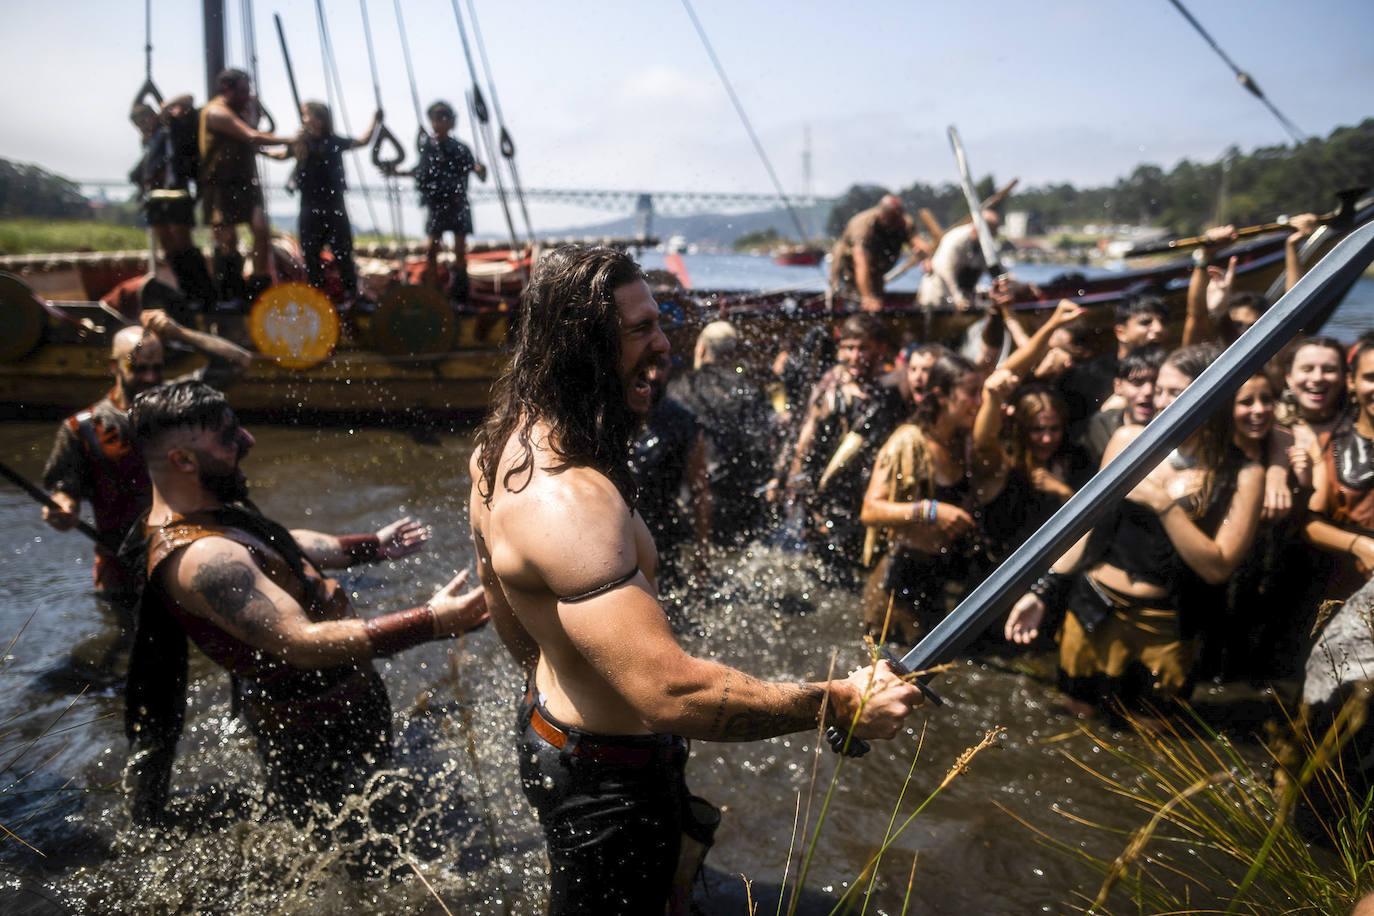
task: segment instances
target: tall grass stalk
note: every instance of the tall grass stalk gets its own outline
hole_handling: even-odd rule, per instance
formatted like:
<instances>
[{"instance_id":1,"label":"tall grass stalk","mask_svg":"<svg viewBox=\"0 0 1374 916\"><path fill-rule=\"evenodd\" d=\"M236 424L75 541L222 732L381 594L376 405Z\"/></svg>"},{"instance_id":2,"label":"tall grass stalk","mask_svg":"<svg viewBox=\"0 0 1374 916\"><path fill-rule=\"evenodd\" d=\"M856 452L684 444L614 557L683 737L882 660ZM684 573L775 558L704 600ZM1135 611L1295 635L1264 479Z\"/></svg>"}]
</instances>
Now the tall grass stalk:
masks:
<instances>
[{"instance_id":1,"label":"tall grass stalk","mask_svg":"<svg viewBox=\"0 0 1374 916\"><path fill-rule=\"evenodd\" d=\"M1118 779L1066 754L1077 766L1149 816L1144 825L1129 832L1099 825L1062 811L1070 820L1099 831L1129 835L1122 852L1109 862L1027 823L1004 806L998 806L1039 835L1043 842L1103 872L1102 885L1084 912L1110 916L1114 892L1123 888L1131 903L1127 912L1248 914L1255 916L1286 914L1345 914L1360 896L1374 888L1374 840L1368 829L1374 809L1374 793L1357 796L1338 765L1341 749L1362 721L1370 692L1356 690L1337 715L1335 723L1317 740L1298 723L1289 723L1306 761L1291 778L1268 779L1268 774L1246 759L1225 736L1218 734L1189 709L1187 721L1171 721L1161 730L1152 730L1128 716L1144 747L1143 753L1115 747L1084 729L1097 746L1136 775ZM1292 821L1300 799L1315 800L1318 794L1337 805L1335 821L1324 824L1328 847L1310 842ZM1267 748L1276 763L1278 751Z\"/></svg>"}]
</instances>

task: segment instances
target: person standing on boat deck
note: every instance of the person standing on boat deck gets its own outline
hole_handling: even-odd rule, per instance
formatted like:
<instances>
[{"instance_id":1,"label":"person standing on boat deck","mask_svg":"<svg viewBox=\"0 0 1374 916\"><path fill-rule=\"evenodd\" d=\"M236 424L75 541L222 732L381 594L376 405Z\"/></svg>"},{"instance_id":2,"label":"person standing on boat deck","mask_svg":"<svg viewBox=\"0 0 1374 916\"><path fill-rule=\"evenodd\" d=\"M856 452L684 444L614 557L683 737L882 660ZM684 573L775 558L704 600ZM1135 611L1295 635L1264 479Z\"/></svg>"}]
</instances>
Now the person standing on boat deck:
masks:
<instances>
[{"instance_id":1,"label":"person standing on boat deck","mask_svg":"<svg viewBox=\"0 0 1374 916\"><path fill-rule=\"evenodd\" d=\"M42 519L58 531L71 530L79 517L83 500L91 502L96 530L116 544L150 504L151 490L143 462L132 441L127 412L136 394L163 383L164 340L183 342L208 357L207 365L183 378L195 377L217 387L227 386L251 365L251 354L221 337L184 328L161 310L146 310L139 316L143 326L126 327L113 336L109 367L115 384L101 400L65 419L59 428L42 477L42 486L64 510L59 512L44 505ZM96 549L93 573L97 594L110 601L124 625L130 624L129 613L137 579L129 576L113 558Z\"/></svg>"},{"instance_id":2,"label":"person standing on boat deck","mask_svg":"<svg viewBox=\"0 0 1374 916\"><path fill-rule=\"evenodd\" d=\"M146 578L126 693L126 732L136 752L135 819L158 819L165 807L172 760L184 717L188 637L217 665L234 674L235 702L240 704L266 772L270 801L299 824L313 816L315 803L336 807L390 760L391 714L388 696L371 660L481 626L487 619L482 589L459 592L468 575L463 571L419 607L359 620L342 590L320 570L404 557L420 549L428 537L424 527L404 518L372 534L339 537L308 531L291 531L261 515L247 498L247 482L239 464L255 442L217 390L193 379L151 389L135 399L128 419L152 484L152 504L142 523L142 550L132 554Z\"/></svg>"},{"instance_id":3,"label":"person standing on boat deck","mask_svg":"<svg viewBox=\"0 0 1374 916\"><path fill-rule=\"evenodd\" d=\"M367 132L357 139L338 136L333 131L332 113L326 104L311 101L301 105L302 130L289 149L266 154L275 159L296 159L295 183L300 195L299 233L309 284L320 290L324 285L324 269L320 254L327 243L333 256L343 288L343 300L339 303L340 311L348 312L359 293L357 271L353 255L353 235L344 200L346 180L342 153L367 145L382 123L384 113L378 109Z\"/></svg>"},{"instance_id":4,"label":"person standing on boat deck","mask_svg":"<svg viewBox=\"0 0 1374 916\"><path fill-rule=\"evenodd\" d=\"M139 188L142 214L155 235L181 292L203 310L211 307L215 300L214 286L203 255L191 239L194 222L194 200L189 184L197 178L198 159L196 114L191 94L185 94L165 101L159 113L143 103L134 106L130 118L143 139L143 154L129 178Z\"/></svg>"},{"instance_id":5,"label":"person standing on boat deck","mask_svg":"<svg viewBox=\"0 0 1374 916\"><path fill-rule=\"evenodd\" d=\"M437 262L445 233L452 232L454 236L454 262L450 277L448 296L455 305L466 305L469 300L469 280L467 270L467 237L474 229L467 195L468 175L474 171L483 182L487 177L487 168L475 159L469 147L451 135L457 124L456 113L446 101L435 101L427 111L434 137L423 135L420 141L417 166L411 171L393 171L396 176L414 175L421 201L429 210L426 226L428 242L426 271L431 283L437 282L438 273Z\"/></svg>"},{"instance_id":6,"label":"person standing on boat deck","mask_svg":"<svg viewBox=\"0 0 1374 916\"><path fill-rule=\"evenodd\" d=\"M254 155L259 147L291 144L291 139L260 132L244 121L253 97L250 77L239 69L226 69L216 79L219 93L201 109L199 134L200 174L198 185L206 223L210 226L215 247L215 278L221 300L240 300L244 305L276 280L272 262L270 232ZM247 223L253 236L251 284L245 284L242 272L243 262L238 248L237 225Z\"/></svg>"},{"instance_id":7,"label":"person standing on boat deck","mask_svg":"<svg viewBox=\"0 0 1374 916\"><path fill-rule=\"evenodd\" d=\"M972 308L976 284L987 268L975 226L971 222L955 227L946 232L939 242L930 258L928 269L922 279L918 293L918 302L925 307L953 306L961 310ZM1000 226L1000 217L992 209L984 209L983 216L991 233L995 236Z\"/></svg>"},{"instance_id":8,"label":"person standing on boat deck","mask_svg":"<svg viewBox=\"0 0 1374 916\"><path fill-rule=\"evenodd\" d=\"M483 583L496 630L529 679L519 722L521 783L544 828L551 866L550 913L662 914L688 831L696 843L710 844L710 830L691 815L684 775L689 739L744 741L815 729L823 720L845 727L858 716L854 734L891 739L922 698L918 689L896 678L885 662L838 680L812 684L766 683L720 664L691 657L677 644L656 596L657 552L639 513L626 462L632 430L651 407L648 371L669 352L658 308L638 266L627 254L613 249L564 247L542 258L522 296L522 315L514 353L493 392L493 411L478 434L472 461L471 524ZM865 703L859 703L871 675L875 681Z\"/></svg>"},{"instance_id":9,"label":"person standing on boat deck","mask_svg":"<svg viewBox=\"0 0 1374 916\"><path fill-rule=\"evenodd\" d=\"M896 263L904 245L910 245L913 257L922 258L929 254L929 246L918 233L914 222L896 195L888 194L875 207L862 211L851 218L833 248L830 281L832 291L837 295L858 296L861 308L867 311L881 311L886 274Z\"/></svg>"}]
</instances>

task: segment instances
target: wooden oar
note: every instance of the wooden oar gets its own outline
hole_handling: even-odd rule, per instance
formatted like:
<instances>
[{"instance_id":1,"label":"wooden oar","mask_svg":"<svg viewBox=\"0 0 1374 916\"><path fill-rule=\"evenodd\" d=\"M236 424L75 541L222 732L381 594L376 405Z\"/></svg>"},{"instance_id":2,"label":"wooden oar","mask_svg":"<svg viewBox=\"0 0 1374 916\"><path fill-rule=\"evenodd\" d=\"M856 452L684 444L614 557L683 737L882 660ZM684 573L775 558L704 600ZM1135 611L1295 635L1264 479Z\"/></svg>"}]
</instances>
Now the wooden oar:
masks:
<instances>
[{"instance_id":1,"label":"wooden oar","mask_svg":"<svg viewBox=\"0 0 1374 916\"><path fill-rule=\"evenodd\" d=\"M38 502L54 511L66 514L66 510L47 493L32 483L4 462L0 462L0 475L9 480ZM89 538L100 548L112 556L117 553L117 545L112 545L90 524L78 517L74 527Z\"/></svg>"},{"instance_id":2,"label":"wooden oar","mask_svg":"<svg viewBox=\"0 0 1374 916\"><path fill-rule=\"evenodd\" d=\"M1166 242L1152 243L1133 247L1124 253L1124 257L1134 257L1193 248L1204 244L1207 240L1206 235L1177 239ZM1319 217L1317 225L1324 225L1346 219L1352 213L1355 202L1368 189L1364 188L1352 188L1338 191L1336 195L1339 202L1336 210ZM1278 231L1292 229L1289 217L1280 217L1277 221L1236 229L1235 238L1246 238Z\"/></svg>"}]
</instances>

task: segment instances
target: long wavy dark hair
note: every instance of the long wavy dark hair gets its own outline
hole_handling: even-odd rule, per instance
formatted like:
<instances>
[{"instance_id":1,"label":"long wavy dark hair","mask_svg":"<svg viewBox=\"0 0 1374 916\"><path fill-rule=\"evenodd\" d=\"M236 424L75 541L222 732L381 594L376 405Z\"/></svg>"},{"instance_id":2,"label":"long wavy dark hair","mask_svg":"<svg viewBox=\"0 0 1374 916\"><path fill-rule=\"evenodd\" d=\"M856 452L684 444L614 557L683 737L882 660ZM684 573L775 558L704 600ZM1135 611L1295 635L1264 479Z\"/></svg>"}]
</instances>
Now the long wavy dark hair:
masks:
<instances>
[{"instance_id":1,"label":"long wavy dark hair","mask_svg":"<svg viewBox=\"0 0 1374 916\"><path fill-rule=\"evenodd\" d=\"M1197 465L1204 470L1204 478L1195 503L1188 511L1195 521L1205 516L1209 508L1212 495L1222 475L1233 475L1238 471L1240 454L1234 443L1234 410L1232 401L1228 401L1208 416L1189 438L1194 446ZM1179 348L1171 352L1164 362L1189 378L1191 384L1209 367L1222 352L1220 347L1212 343L1202 343Z\"/></svg>"},{"instance_id":2,"label":"long wavy dark hair","mask_svg":"<svg viewBox=\"0 0 1374 916\"><path fill-rule=\"evenodd\" d=\"M619 372L620 348L620 319L614 291L644 277L640 267L624 252L606 247L565 246L546 253L538 264L520 299L521 313L514 354L493 388L492 411L478 434L480 480L479 491L488 505L494 493L498 468L509 437L515 435L523 453L501 480L509 488L511 479L524 474L526 486L535 472L531 428L540 420L550 428L548 447L561 461L548 469L555 473L572 466L588 466L603 472L632 504L635 496L627 464L631 436L639 418L629 409Z\"/></svg>"}]
</instances>

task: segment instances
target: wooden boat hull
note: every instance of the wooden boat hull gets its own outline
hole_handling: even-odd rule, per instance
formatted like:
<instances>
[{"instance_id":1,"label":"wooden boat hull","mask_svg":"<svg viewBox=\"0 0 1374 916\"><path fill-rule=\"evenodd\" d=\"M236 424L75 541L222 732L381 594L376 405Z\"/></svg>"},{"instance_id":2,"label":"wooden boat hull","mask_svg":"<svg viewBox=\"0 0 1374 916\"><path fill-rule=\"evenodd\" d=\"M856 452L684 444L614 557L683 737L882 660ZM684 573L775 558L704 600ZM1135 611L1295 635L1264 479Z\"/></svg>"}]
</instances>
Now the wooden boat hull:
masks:
<instances>
[{"instance_id":1,"label":"wooden boat hull","mask_svg":"<svg viewBox=\"0 0 1374 916\"><path fill-rule=\"evenodd\" d=\"M332 355L308 369L286 369L263 357L227 392L237 409L254 418L289 421L305 415L340 422L425 416L471 418L486 409L491 385L505 365L508 310L494 309L459 316L455 343L447 352L415 356L386 355L372 350L367 317L361 317ZM25 355L0 362L0 415L35 416L67 413L95 401L110 385L107 354L114 321L93 305L64 303L61 312L48 314L41 343ZM674 353L686 361L701 327L713 320L730 319L741 335L747 371L760 381L768 380L774 355L793 346L814 326L830 326L859 307L856 302L829 299L821 292L762 293L748 290L710 291L656 288ZM1038 326L1061 298L1071 298L1087 306L1087 321L1108 346L1117 305L1125 298L1148 291L1163 298L1169 310L1170 344L1179 340L1192 264L1186 257L1151 268L1089 279L1069 274L1041 286L1041 296L1014 304L1030 326ZM930 340L957 345L979 315L946 308L922 309L911 293L889 293L881 316L890 326L894 345ZM1222 255L1238 257L1235 290L1264 293L1284 271L1283 234L1239 244ZM249 339L240 318L199 316L199 325L245 345ZM169 353L168 376L195 369L199 357ZM1356 225L1374 218L1374 207L1367 205L1357 214ZM1332 232L1318 256L1340 236ZM503 289L502 302L514 298Z\"/></svg>"}]
</instances>

